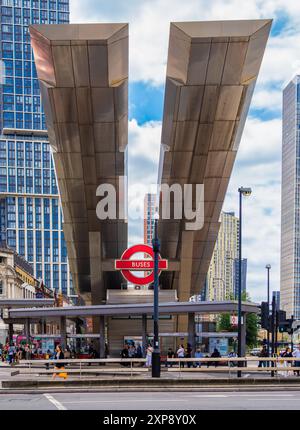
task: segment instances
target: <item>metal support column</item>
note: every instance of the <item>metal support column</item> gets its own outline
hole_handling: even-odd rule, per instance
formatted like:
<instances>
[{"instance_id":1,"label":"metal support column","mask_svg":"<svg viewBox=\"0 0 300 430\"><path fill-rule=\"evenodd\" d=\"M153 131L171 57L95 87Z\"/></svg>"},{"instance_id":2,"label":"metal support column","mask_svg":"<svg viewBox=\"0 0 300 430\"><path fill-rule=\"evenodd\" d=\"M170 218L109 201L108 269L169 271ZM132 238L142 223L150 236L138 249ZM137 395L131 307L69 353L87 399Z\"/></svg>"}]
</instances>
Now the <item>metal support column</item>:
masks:
<instances>
[{"instance_id":1,"label":"metal support column","mask_svg":"<svg viewBox=\"0 0 300 430\"><path fill-rule=\"evenodd\" d=\"M142 337L143 351L143 355L144 359L146 357L147 341L147 316L148 315L144 314L142 316Z\"/></svg>"},{"instance_id":2,"label":"metal support column","mask_svg":"<svg viewBox=\"0 0 300 430\"><path fill-rule=\"evenodd\" d=\"M10 345L12 344L13 340L13 323L9 323L8 326L8 341Z\"/></svg>"},{"instance_id":3,"label":"metal support column","mask_svg":"<svg viewBox=\"0 0 300 430\"><path fill-rule=\"evenodd\" d=\"M158 262L159 258L160 244L158 236L158 220L155 218L154 238L152 241L154 257L154 293L153 316L153 323L154 341L152 357L152 377L160 377L161 367L160 347L159 338L159 271Z\"/></svg>"},{"instance_id":4,"label":"metal support column","mask_svg":"<svg viewBox=\"0 0 300 430\"><path fill-rule=\"evenodd\" d=\"M241 338L241 356L244 357L246 356L246 313L242 313L242 321Z\"/></svg>"},{"instance_id":5,"label":"metal support column","mask_svg":"<svg viewBox=\"0 0 300 430\"><path fill-rule=\"evenodd\" d=\"M99 332L100 336L99 347L100 358L105 358L105 320L104 316L100 316L99 319Z\"/></svg>"},{"instance_id":6,"label":"metal support column","mask_svg":"<svg viewBox=\"0 0 300 430\"><path fill-rule=\"evenodd\" d=\"M24 326L24 332L26 339L26 343L30 344L30 319L28 318L26 318Z\"/></svg>"},{"instance_id":7,"label":"metal support column","mask_svg":"<svg viewBox=\"0 0 300 430\"><path fill-rule=\"evenodd\" d=\"M276 306L275 297L274 295L272 299L272 303L271 326L271 356L274 357L275 351L275 332L276 320L275 322L276 314ZM274 377L274 371L272 371L271 374L272 377ZM272 367L274 367L274 362L272 362Z\"/></svg>"},{"instance_id":8,"label":"metal support column","mask_svg":"<svg viewBox=\"0 0 300 430\"><path fill-rule=\"evenodd\" d=\"M191 353L193 357L195 353L196 336L195 325L195 313L189 313L188 316L188 342L190 345L192 349L192 351Z\"/></svg>"},{"instance_id":9,"label":"metal support column","mask_svg":"<svg viewBox=\"0 0 300 430\"><path fill-rule=\"evenodd\" d=\"M76 320L75 326L76 334L81 334L81 328L80 321L78 320ZM80 351L81 344L81 340L80 338L76 338L76 349L75 347L76 353L79 353Z\"/></svg>"},{"instance_id":10,"label":"metal support column","mask_svg":"<svg viewBox=\"0 0 300 430\"><path fill-rule=\"evenodd\" d=\"M60 317L60 325L61 343L60 341L62 350L65 350L67 345L67 341L66 324L66 318L67 317L64 316Z\"/></svg>"}]
</instances>

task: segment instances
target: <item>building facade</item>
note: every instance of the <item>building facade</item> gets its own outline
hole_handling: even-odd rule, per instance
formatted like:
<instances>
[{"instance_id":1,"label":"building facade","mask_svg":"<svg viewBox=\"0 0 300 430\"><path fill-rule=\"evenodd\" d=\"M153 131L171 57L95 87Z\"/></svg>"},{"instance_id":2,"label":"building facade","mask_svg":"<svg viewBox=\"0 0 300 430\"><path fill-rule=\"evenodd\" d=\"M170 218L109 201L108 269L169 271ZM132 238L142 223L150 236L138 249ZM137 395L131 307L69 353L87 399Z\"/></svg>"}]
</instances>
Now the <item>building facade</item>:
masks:
<instances>
[{"instance_id":1,"label":"building facade","mask_svg":"<svg viewBox=\"0 0 300 430\"><path fill-rule=\"evenodd\" d=\"M206 300L222 301L230 298L234 293L234 262L238 255L238 241L239 221L237 217L235 217L234 212L221 212L221 223L216 243L214 249L206 280Z\"/></svg>"},{"instance_id":2,"label":"building facade","mask_svg":"<svg viewBox=\"0 0 300 430\"><path fill-rule=\"evenodd\" d=\"M275 298L276 310L280 310L280 291L273 291L272 294L272 299Z\"/></svg>"},{"instance_id":3,"label":"building facade","mask_svg":"<svg viewBox=\"0 0 300 430\"><path fill-rule=\"evenodd\" d=\"M286 311L289 319L293 314L296 319L300 319L300 219L299 215L300 205L300 141L299 137L300 117L300 76L296 76L286 87L283 92L283 104L282 157L282 182L281 205L281 270L280 293L282 309Z\"/></svg>"},{"instance_id":4,"label":"building facade","mask_svg":"<svg viewBox=\"0 0 300 430\"><path fill-rule=\"evenodd\" d=\"M0 300L7 299L34 299L36 296L36 291L35 289L37 282L33 275L33 270L31 265L23 258L14 251L6 248L0 248ZM0 316L0 343L5 343L8 332L8 327ZM20 333L24 330L22 325L16 325L15 330Z\"/></svg>"},{"instance_id":5,"label":"building facade","mask_svg":"<svg viewBox=\"0 0 300 430\"><path fill-rule=\"evenodd\" d=\"M144 201L144 243L149 245L152 246L152 242L154 231L154 224L155 220L154 216L156 212L156 194L147 193L145 196Z\"/></svg>"},{"instance_id":6,"label":"building facade","mask_svg":"<svg viewBox=\"0 0 300 430\"><path fill-rule=\"evenodd\" d=\"M0 100L0 123L1 127L0 144L0 197L1 241L16 251L32 264L35 277L43 279L48 288L60 290L65 294L73 295L73 290L67 257L67 253L62 226L62 217L53 160L48 139L39 86L30 41L28 26L32 24L53 24L69 22L69 0L1 0L1 7L1 55L2 73Z\"/></svg>"}]
</instances>

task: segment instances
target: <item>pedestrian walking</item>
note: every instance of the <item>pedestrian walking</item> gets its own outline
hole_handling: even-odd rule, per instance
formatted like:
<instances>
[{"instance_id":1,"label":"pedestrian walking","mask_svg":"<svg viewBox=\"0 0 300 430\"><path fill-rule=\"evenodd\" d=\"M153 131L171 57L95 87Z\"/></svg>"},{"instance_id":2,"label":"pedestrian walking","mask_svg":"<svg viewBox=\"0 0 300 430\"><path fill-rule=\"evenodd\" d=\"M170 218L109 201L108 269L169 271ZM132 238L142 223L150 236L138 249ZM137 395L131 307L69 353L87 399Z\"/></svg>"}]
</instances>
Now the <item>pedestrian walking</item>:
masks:
<instances>
[{"instance_id":1,"label":"pedestrian walking","mask_svg":"<svg viewBox=\"0 0 300 430\"><path fill-rule=\"evenodd\" d=\"M146 351L146 367L151 367L152 363L152 358L153 348L151 344L149 344Z\"/></svg>"},{"instance_id":2,"label":"pedestrian walking","mask_svg":"<svg viewBox=\"0 0 300 430\"><path fill-rule=\"evenodd\" d=\"M62 372L64 369L65 364L61 362L57 362L56 364L55 362L55 369L61 371L58 373L53 373L52 380L54 380L55 379L57 375L62 378L65 379L67 379L67 374L66 372ZM64 354L60 345L57 345L56 348L55 358L56 360L60 360L64 359Z\"/></svg>"}]
</instances>

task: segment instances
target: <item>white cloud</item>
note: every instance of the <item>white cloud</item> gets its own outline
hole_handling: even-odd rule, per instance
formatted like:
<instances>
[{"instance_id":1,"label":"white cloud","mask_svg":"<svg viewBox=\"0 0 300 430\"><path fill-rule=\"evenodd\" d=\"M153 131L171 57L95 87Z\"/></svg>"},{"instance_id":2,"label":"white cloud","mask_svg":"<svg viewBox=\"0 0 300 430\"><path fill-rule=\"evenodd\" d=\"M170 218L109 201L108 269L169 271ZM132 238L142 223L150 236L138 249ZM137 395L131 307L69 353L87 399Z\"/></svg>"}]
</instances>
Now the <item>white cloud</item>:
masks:
<instances>
[{"instance_id":1,"label":"white cloud","mask_svg":"<svg viewBox=\"0 0 300 430\"><path fill-rule=\"evenodd\" d=\"M268 18L280 19L284 16L287 20L285 29L280 34L270 38L266 50L253 99L252 108L265 109L280 117L282 88L300 69L299 47L300 43L300 2L295 0L251 0L242 2L238 0L184 0L137 0L108 2L104 0L85 0L82 8L82 0L71 0L71 22L130 22L130 80L147 82L156 85L164 84L170 22L175 21L229 19L245 19ZM266 284L265 263L272 264L271 278L271 289L279 289L280 219L281 146L281 121L277 119L265 121L259 119L249 118L247 122L223 209L237 212L238 206L237 188L242 185L253 187L253 193L248 200L244 200L243 253L248 259L248 277L249 289L253 299L260 300L265 298ZM142 183L156 182L159 144L161 127L161 123L149 123L139 126L133 119L129 127L129 180L133 182L139 178ZM138 239L143 233L141 224L133 223L130 227L134 240Z\"/></svg>"},{"instance_id":2,"label":"white cloud","mask_svg":"<svg viewBox=\"0 0 300 430\"><path fill-rule=\"evenodd\" d=\"M239 186L250 186L253 192L251 196L243 201L243 256L248 258L248 288L252 298L259 301L266 298L266 283L265 266L268 262L272 265L271 284L272 289L279 289L280 237L280 194L281 172L281 121L277 119L265 121L249 118L246 123L244 132L232 175L223 209L227 211L235 211L238 215L238 194L237 190ZM138 176L141 184L147 184L155 182L157 178L157 166L159 155L159 149L161 126L160 122L155 122L139 125L133 119L129 124L129 157L130 163L129 170L133 172L129 178L130 183L133 187ZM130 243L137 243L143 240L143 229L142 222L130 220L129 225Z\"/></svg>"},{"instance_id":3,"label":"white cloud","mask_svg":"<svg viewBox=\"0 0 300 430\"><path fill-rule=\"evenodd\" d=\"M282 91L273 89L261 88L257 87L252 100L251 107L258 109L268 109L268 111L281 112L282 104Z\"/></svg>"},{"instance_id":4,"label":"white cloud","mask_svg":"<svg viewBox=\"0 0 300 430\"><path fill-rule=\"evenodd\" d=\"M243 256L248 259L248 288L252 298L259 301L266 298L266 273L265 264L272 264L271 289L278 290L280 279L280 222L281 200L281 120L262 121L255 119L249 118L246 124L243 136L224 204L223 209L227 211L234 210L238 216L238 187L243 186L252 187L252 196L243 199L243 224L242 228L243 242Z\"/></svg>"},{"instance_id":5,"label":"white cloud","mask_svg":"<svg viewBox=\"0 0 300 430\"><path fill-rule=\"evenodd\" d=\"M165 67L167 56L169 29L170 21L239 19L280 18L283 14L289 19L289 25L283 34L270 39L263 63L259 83L283 82L299 70L300 65L297 61L300 38L299 26L300 22L300 2L293 0L252 0L243 3L242 8L240 0L212 0L208 2L204 0L186 0L183 5L181 0L146 0L142 1L132 0L128 3L121 0L114 0L113 7L105 0L85 0L85 8L82 7L82 0L71 0L71 22L112 22L117 21L130 23L130 79L136 81L147 81L157 84L163 84L165 79Z\"/></svg>"},{"instance_id":6,"label":"white cloud","mask_svg":"<svg viewBox=\"0 0 300 430\"><path fill-rule=\"evenodd\" d=\"M155 188L151 190L148 185L157 184L157 177L160 146L161 122L149 122L142 125L138 125L135 119L129 122L128 168L128 207L129 219L128 223L129 231L129 240L130 244L143 242L143 222L136 217L141 213L143 216L144 195L148 192L156 192ZM135 196L137 191L139 191L139 197Z\"/></svg>"}]
</instances>

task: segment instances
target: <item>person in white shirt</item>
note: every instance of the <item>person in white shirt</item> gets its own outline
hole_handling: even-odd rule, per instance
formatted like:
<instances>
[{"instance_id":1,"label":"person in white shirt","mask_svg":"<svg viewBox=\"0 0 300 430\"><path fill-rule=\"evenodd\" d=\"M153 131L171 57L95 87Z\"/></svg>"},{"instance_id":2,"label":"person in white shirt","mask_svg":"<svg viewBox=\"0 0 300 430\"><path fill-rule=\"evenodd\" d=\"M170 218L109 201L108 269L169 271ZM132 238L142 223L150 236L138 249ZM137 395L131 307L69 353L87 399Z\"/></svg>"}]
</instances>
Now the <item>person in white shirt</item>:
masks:
<instances>
[{"instance_id":1,"label":"person in white shirt","mask_svg":"<svg viewBox=\"0 0 300 430\"><path fill-rule=\"evenodd\" d=\"M297 360L295 360L294 365L296 367L300 367L300 346L299 344L298 349L297 349L292 353L293 357L297 358ZM300 370L299 370L296 371L298 377L300 373L300 372Z\"/></svg>"},{"instance_id":2,"label":"person in white shirt","mask_svg":"<svg viewBox=\"0 0 300 430\"><path fill-rule=\"evenodd\" d=\"M149 344L146 351L146 367L151 367L152 363L152 358L153 348L151 344Z\"/></svg>"},{"instance_id":3,"label":"person in white shirt","mask_svg":"<svg viewBox=\"0 0 300 430\"><path fill-rule=\"evenodd\" d=\"M183 345L180 345L177 351L177 357L180 358L184 358L185 356L185 350ZM184 367L184 362L180 362L180 367Z\"/></svg>"}]
</instances>

